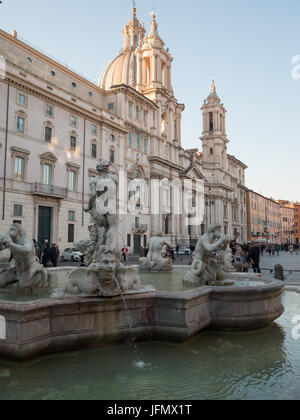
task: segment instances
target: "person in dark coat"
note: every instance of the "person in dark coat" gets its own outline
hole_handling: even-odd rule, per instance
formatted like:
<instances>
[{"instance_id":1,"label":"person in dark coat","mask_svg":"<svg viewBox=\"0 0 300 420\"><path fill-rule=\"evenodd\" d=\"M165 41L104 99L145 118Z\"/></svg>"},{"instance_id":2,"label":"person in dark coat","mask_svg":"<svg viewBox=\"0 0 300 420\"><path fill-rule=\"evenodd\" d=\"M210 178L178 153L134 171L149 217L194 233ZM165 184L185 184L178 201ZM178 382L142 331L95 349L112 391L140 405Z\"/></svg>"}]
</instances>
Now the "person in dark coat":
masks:
<instances>
[{"instance_id":1,"label":"person in dark coat","mask_svg":"<svg viewBox=\"0 0 300 420\"><path fill-rule=\"evenodd\" d=\"M252 265L255 274L256 273L261 273L260 264L260 250L259 246L253 245L255 246L252 246L248 255L248 260Z\"/></svg>"},{"instance_id":2,"label":"person in dark coat","mask_svg":"<svg viewBox=\"0 0 300 420\"><path fill-rule=\"evenodd\" d=\"M53 266L53 267L57 267L58 254L56 246L56 244L52 244L52 247L50 249L50 259Z\"/></svg>"},{"instance_id":3,"label":"person in dark coat","mask_svg":"<svg viewBox=\"0 0 300 420\"><path fill-rule=\"evenodd\" d=\"M46 243L45 246L44 251L42 255L42 263L45 268L47 267L50 260L51 255L50 248L48 243Z\"/></svg>"}]
</instances>

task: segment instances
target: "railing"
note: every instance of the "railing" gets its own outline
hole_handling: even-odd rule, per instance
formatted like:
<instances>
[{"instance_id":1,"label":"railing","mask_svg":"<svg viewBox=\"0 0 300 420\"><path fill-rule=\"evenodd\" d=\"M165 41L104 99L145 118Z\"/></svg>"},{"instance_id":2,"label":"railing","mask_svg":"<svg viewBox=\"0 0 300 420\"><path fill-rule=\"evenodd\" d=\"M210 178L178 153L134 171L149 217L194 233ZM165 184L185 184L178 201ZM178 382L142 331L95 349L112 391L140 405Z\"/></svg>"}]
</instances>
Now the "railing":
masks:
<instances>
[{"instance_id":1,"label":"railing","mask_svg":"<svg viewBox=\"0 0 300 420\"><path fill-rule=\"evenodd\" d=\"M38 183L35 183L31 185L31 191L33 195L39 195L56 197L61 198L66 198L67 196L67 188L59 187L51 185L47 185Z\"/></svg>"},{"instance_id":2,"label":"railing","mask_svg":"<svg viewBox=\"0 0 300 420\"><path fill-rule=\"evenodd\" d=\"M148 229L148 225L144 224L138 224L140 225L135 224L132 226L132 230L135 232L143 233L147 231Z\"/></svg>"}]
</instances>

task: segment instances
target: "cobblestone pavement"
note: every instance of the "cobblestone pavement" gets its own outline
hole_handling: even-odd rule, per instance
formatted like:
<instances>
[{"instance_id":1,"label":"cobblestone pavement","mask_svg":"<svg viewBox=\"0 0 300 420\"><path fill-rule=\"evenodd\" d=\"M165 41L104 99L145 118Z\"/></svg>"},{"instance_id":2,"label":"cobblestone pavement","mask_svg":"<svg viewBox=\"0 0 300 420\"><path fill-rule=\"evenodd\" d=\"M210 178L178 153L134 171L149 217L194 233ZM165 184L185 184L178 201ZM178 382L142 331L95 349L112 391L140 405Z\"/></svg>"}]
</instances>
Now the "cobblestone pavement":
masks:
<instances>
[{"instance_id":1,"label":"cobblestone pavement","mask_svg":"<svg viewBox=\"0 0 300 420\"><path fill-rule=\"evenodd\" d=\"M284 271L285 281L289 283L300 283L300 253L298 254L294 253L292 256L289 252L281 251L279 256L275 255L274 257L268 255L270 254L264 254L261 259L261 264L260 264L263 273L263 277L270 277L271 273L266 269L274 269L276 264L282 264Z\"/></svg>"}]
</instances>

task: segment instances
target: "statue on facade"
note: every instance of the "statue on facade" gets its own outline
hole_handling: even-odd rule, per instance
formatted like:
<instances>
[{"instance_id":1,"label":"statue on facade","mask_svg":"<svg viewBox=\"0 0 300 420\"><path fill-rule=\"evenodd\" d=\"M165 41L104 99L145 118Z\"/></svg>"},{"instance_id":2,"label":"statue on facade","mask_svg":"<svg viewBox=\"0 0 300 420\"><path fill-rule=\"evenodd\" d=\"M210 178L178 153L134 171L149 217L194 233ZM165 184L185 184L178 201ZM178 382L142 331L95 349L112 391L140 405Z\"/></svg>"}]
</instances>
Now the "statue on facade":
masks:
<instances>
[{"instance_id":1,"label":"statue on facade","mask_svg":"<svg viewBox=\"0 0 300 420\"><path fill-rule=\"evenodd\" d=\"M169 271L173 270L171 258L163 258L162 253L163 247L166 246L172 250L172 246L166 242L166 241L162 236L162 232L157 232L155 237L151 238L149 242L149 247L148 254L146 258L139 258L139 266L140 270L145 271Z\"/></svg>"},{"instance_id":2,"label":"statue on facade","mask_svg":"<svg viewBox=\"0 0 300 420\"><path fill-rule=\"evenodd\" d=\"M213 285L218 282L222 281L226 278L226 274L222 267L217 262L213 254L218 248L225 248L229 240L225 235L221 233L221 226L217 225L213 225L208 229L208 233L202 236L199 240L196 247L191 268L186 275L184 279L184 282L189 284L201 286L208 285Z\"/></svg>"},{"instance_id":3,"label":"statue on facade","mask_svg":"<svg viewBox=\"0 0 300 420\"><path fill-rule=\"evenodd\" d=\"M44 267L40 264L38 259L35 254L34 242L28 238L24 230L20 224L12 224L7 234L0 237L0 251L7 249L10 250L13 258L8 269L5 269L0 272L0 288L9 287L7 286L23 289L29 288L33 289L45 287L47 286L47 272Z\"/></svg>"},{"instance_id":4,"label":"statue on facade","mask_svg":"<svg viewBox=\"0 0 300 420\"><path fill-rule=\"evenodd\" d=\"M110 297L117 296L129 290L139 290L141 287L141 282L137 272L133 267L126 267L121 262L121 253L118 244L118 218L115 204L115 211L109 205L108 200L116 200L117 194L118 178L113 169L110 162L101 161L97 167L99 175L90 181L91 192L89 202L85 209L85 211L91 214L94 224L89 227L90 240L81 241L74 245L78 249L84 254L84 262L86 267L77 268L71 271L66 280L64 287L55 291L52 297L56 299L62 298L66 296L91 296Z\"/></svg>"}]
</instances>

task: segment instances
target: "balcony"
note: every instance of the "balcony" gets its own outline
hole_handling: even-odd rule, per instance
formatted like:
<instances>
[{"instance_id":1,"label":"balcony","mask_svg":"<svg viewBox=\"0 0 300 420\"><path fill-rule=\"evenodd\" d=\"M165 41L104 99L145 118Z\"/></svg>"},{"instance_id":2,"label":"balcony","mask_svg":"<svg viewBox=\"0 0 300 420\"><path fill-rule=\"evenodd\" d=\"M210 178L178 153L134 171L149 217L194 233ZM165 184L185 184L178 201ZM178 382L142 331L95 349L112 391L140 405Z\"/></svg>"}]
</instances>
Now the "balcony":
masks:
<instances>
[{"instance_id":1,"label":"balcony","mask_svg":"<svg viewBox=\"0 0 300 420\"><path fill-rule=\"evenodd\" d=\"M148 228L148 225L144 224L134 224L132 227L132 231L137 234L141 234L147 232Z\"/></svg>"},{"instance_id":2,"label":"balcony","mask_svg":"<svg viewBox=\"0 0 300 420\"><path fill-rule=\"evenodd\" d=\"M35 184L31 184L31 191L32 195L39 196L44 196L62 199L67 197L67 188L58 187L50 185L46 185L37 183L33 183Z\"/></svg>"}]
</instances>

